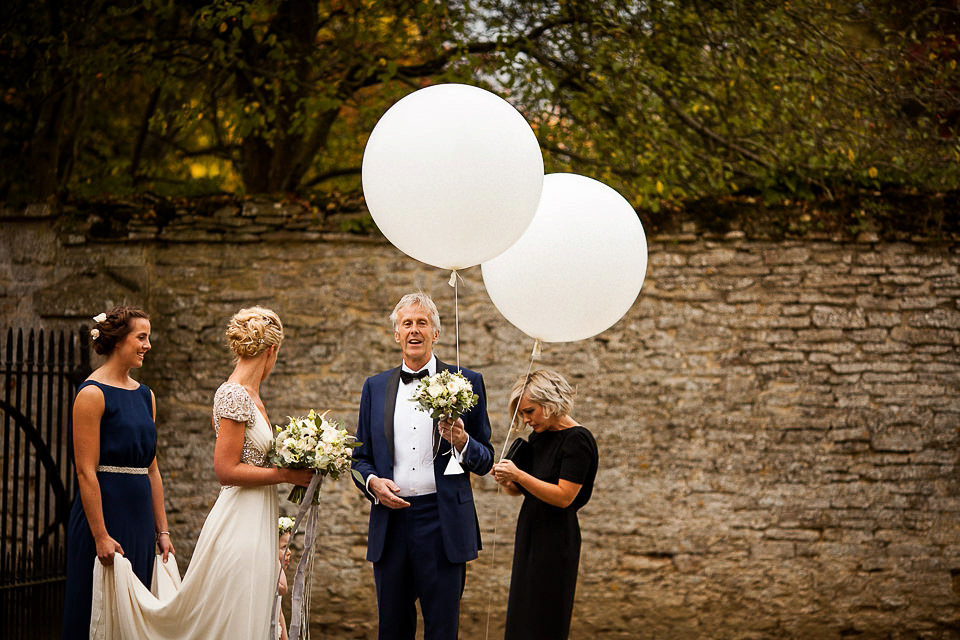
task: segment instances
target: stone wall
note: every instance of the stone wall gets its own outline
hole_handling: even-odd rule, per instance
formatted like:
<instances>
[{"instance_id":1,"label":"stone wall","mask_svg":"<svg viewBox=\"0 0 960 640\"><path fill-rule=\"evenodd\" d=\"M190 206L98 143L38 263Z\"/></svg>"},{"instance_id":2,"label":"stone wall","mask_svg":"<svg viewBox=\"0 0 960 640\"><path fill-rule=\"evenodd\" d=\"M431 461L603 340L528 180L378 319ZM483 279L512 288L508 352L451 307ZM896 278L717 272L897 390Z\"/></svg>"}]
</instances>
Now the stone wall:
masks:
<instances>
[{"instance_id":1,"label":"stone wall","mask_svg":"<svg viewBox=\"0 0 960 640\"><path fill-rule=\"evenodd\" d=\"M560 369L580 390L574 415L595 433L602 454L596 492L580 517L584 543L572 638L960 638L960 507L957 451L960 438L960 244L763 240L734 233L715 237L694 233L649 238L650 265L640 299L615 327L588 341L545 345L539 365ZM74 328L115 302L144 305L153 315L154 347L140 375L159 396L160 455L173 534L184 566L218 487L212 469L211 397L232 366L221 334L227 318L242 305L263 304L278 310L288 329L278 368L263 390L273 423L310 408L327 409L352 427L364 378L400 361L386 316L401 293L420 288L435 296L446 324L437 355L455 360L454 295L445 274L408 258L381 239L336 234L298 210L246 203L201 216L182 211L161 221L146 215L118 227L85 215L65 217L44 208L3 212L0 224L0 312L6 326ZM313 632L322 638L374 638L376 626L372 571L364 559L367 505L347 479L324 486L318 556L313 585ZM459 359L485 374L497 451L505 439L507 389L529 366L532 341L503 320L485 293L479 268L471 268L459 290ZM462 612L462 638L501 638L518 501L499 493L491 477L474 481L484 541L480 559L470 564ZM590 313L571 300L570 313Z\"/></svg>"}]
</instances>

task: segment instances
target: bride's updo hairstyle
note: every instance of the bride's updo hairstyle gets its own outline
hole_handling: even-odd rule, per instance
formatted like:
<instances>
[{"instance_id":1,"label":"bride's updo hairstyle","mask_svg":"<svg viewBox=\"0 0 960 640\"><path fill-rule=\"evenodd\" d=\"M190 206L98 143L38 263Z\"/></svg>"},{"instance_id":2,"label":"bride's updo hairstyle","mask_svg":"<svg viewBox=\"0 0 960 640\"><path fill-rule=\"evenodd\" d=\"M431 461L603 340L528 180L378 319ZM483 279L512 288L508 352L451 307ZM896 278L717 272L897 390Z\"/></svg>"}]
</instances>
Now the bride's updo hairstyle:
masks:
<instances>
[{"instance_id":1,"label":"bride's updo hairstyle","mask_svg":"<svg viewBox=\"0 0 960 640\"><path fill-rule=\"evenodd\" d=\"M269 309L258 306L239 310L229 321L226 331L227 341L234 354L238 357L255 357L271 346L279 346L282 342L284 337L282 324L276 313Z\"/></svg>"},{"instance_id":2,"label":"bride's updo hairstyle","mask_svg":"<svg viewBox=\"0 0 960 640\"><path fill-rule=\"evenodd\" d=\"M138 307L123 305L118 305L107 312L99 315L94 320L94 324L91 333L92 342L95 352L100 355L109 356L120 342L122 342L133 329L133 318L140 318L149 319L148 314ZM103 319L98 321L98 317Z\"/></svg>"},{"instance_id":3,"label":"bride's updo hairstyle","mask_svg":"<svg viewBox=\"0 0 960 640\"><path fill-rule=\"evenodd\" d=\"M545 417L566 416L572 411L576 392L562 375L552 370L542 369L533 371L529 374L518 379L511 391L508 404L510 416L515 416L514 427L519 427L523 425L523 418L517 413L517 407L524 395L533 403L540 406L543 410Z\"/></svg>"}]
</instances>

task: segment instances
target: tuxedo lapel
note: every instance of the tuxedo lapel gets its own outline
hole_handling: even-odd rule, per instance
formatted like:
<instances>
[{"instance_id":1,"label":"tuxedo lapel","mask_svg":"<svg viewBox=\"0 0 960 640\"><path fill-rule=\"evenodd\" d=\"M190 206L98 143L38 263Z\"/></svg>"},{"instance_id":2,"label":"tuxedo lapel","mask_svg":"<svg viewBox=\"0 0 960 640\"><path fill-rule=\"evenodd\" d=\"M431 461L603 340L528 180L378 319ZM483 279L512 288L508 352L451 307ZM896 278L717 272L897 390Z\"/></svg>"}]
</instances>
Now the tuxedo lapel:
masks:
<instances>
[{"instance_id":1,"label":"tuxedo lapel","mask_svg":"<svg viewBox=\"0 0 960 640\"><path fill-rule=\"evenodd\" d=\"M396 404L401 368L399 367L392 371L387 381L385 393L384 426L384 434L389 454L389 459L391 463L394 459L394 421Z\"/></svg>"}]
</instances>

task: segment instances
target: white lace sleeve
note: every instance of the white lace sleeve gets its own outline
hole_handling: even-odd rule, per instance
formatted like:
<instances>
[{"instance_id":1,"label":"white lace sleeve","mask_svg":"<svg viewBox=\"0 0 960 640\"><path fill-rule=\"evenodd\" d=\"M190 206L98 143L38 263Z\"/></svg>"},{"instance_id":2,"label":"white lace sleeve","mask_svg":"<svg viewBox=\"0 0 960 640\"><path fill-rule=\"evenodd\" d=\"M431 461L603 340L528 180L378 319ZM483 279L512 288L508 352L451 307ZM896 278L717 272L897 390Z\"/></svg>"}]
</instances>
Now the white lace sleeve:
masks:
<instances>
[{"instance_id":1,"label":"white lace sleeve","mask_svg":"<svg viewBox=\"0 0 960 640\"><path fill-rule=\"evenodd\" d=\"M214 425L216 433L219 434L221 418L226 418L249 425L254 421L255 417L254 413L255 409L252 399L242 385L235 383L224 383L218 389L215 395L213 407Z\"/></svg>"}]
</instances>

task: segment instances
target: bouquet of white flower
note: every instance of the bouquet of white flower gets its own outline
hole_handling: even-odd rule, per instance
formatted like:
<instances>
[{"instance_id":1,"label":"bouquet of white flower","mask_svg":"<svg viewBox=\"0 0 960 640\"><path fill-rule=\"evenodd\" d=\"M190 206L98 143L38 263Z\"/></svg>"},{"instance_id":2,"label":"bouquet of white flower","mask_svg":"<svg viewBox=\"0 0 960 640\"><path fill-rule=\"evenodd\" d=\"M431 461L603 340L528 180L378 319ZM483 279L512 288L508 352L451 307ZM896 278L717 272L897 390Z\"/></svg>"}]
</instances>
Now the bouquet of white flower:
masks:
<instances>
[{"instance_id":1,"label":"bouquet of white flower","mask_svg":"<svg viewBox=\"0 0 960 640\"><path fill-rule=\"evenodd\" d=\"M418 409L430 413L431 418L440 420L447 419L453 421L478 403L479 396L473 392L472 385L459 371L455 373L448 370L444 370L421 380L412 400L418 403Z\"/></svg>"},{"instance_id":2,"label":"bouquet of white flower","mask_svg":"<svg viewBox=\"0 0 960 640\"><path fill-rule=\"evenodd\" d=\"M304 417L291 417L285 426L275 426L277 433L268 455L269 462L279 467L288 468L315 469L322 477L328 475L335 479L351 467L352 449L360 446L356 439L337 422L325 419L327 412L318 415L313 409ZM288 497L292 502L301 503L305 494L305 487L295 486ZM314 504L318 504L319 496L317 492L314 496Z\"/></svg>"}]
</instances>

